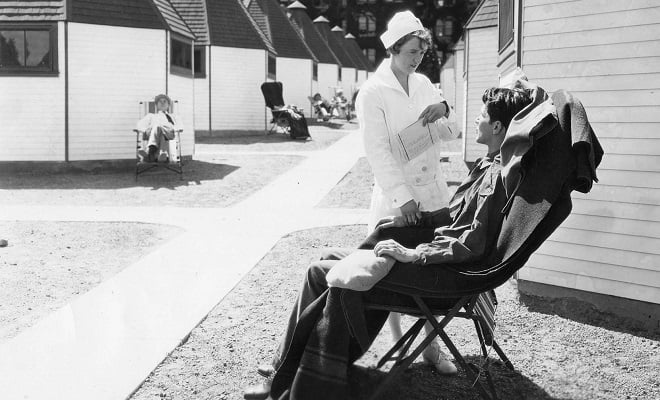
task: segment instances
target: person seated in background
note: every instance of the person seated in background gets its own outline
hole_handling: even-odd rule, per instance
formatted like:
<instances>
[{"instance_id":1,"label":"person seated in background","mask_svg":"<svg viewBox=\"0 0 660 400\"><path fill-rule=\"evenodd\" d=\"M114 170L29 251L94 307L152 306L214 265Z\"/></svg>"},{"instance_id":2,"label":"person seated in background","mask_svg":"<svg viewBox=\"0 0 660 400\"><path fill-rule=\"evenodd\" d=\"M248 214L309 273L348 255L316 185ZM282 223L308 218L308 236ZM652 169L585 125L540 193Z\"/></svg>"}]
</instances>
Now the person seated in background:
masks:
<instances>
[{"instance_id":1,"label":"person seated in background","mask_svg":"<svg viewBox=\"0 0 660 400\"><path fill-rule=\"evenodd\" d=\"M314 108L317 118L327 122L331 117L332 106L328 100L324 99L320 93L316 93L313 97L310 97L310 100Z\"/></svg>"},{"instance_id":2,"label":"person seated in background","mask_svg":"<svg viewBox=\"0 0 660 400\"><path fill-rule=\"evenodd\" d=\"M138 121L136 126L137 130L143 134L142 139L147 142L147 151L141 149L138 153L141 161L146 162L167 162L169 159L169 145L168 141L175 138L176 131L180 129L178 119L174 114L170 113L171 100L166 94L159 94L154 98L155 108L155 113L148 113L143 118Z\"/></svg>"},{"instance_id":3,"label":"person seated in background","mask_svg":"<svg viewBox=\"0 0 660 400\"><path fill-rule=\"evenodd\" d=\"M344 95L342 88L336 88L335 95L332 100L334 106L338 117L347 117L349 111L348 106L349 106L348 101Z\"/></svg>"},{"instance_id":4,"label":"person seated in background","mask_svg":"<svg viewBox=\"0 0 660 400\"><path fill-rule=\"evenodd\" d=\"M430 264L459 263L484 257L495 239L504 216L502 210L508 200L501 177L500 147L510 122L516 114L532 102L529 92L519 89L492 88L485 91L482 98L484 104L480 114L475 121L477 136L476 141L487 146L488 152L485 157L477 161L446 207L423 216L414 227L408 226L408 221L401 217L385 217L360 248L373 248L375 255L389 257L401 263ZM266 399L269 395L274 399L333 399L346 398L348 388L347 381L348 366L365 352L387 319L387 313L364 315L367 326L357 330L347 320L338 292L328 291L327 274L338 260L321 259L309 266L283 338L271 364L259 367L259 374L271 377L263 384L247 388L244 394L245 399ZM392 239L382 240L381 231L398 231L417 247L409 248ZM388 296L376 287L366 291L358 292L348 289L338 289L360 294L367 301ZM453 269L442 269L450 282ZM368 338L356 334L368 332Z\"/></svg>"}]
</instances>

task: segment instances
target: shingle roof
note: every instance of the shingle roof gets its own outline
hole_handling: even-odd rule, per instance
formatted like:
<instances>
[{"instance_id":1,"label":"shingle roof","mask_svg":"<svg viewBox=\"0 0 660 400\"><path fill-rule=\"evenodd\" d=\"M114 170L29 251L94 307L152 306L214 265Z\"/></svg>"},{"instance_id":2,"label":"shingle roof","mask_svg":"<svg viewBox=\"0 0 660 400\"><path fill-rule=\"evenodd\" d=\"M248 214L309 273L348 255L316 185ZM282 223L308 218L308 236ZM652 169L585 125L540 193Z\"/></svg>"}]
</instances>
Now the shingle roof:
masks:
<instances>
[{"instance_id":1,"label":"shingle roof","mask_svg":"<svg viewBox=\"0 0 660 400\"><path fill-rule=\"evenodd\" d=\"M357 60L362 65L364 70L369 71L373 71L373 65L362 51L362 50L352 34L350 33L344 36L348 48L352 53L354 57L353 58Z\"/></svg>"},{"instance_id":2,"label":"shingle roof","mask_svg":"<svg viewBox=\"0 0 660 400\"><path fill-rule=\"evenodd\" d=\"M179 14L184 20L195 36L195 43L207 45L210 44L208 22L205 1L203 0L171 0L171 2Z\"/></svg>"},{"instance_id":3,"label":"shingle roof","mask_svg":"<svg viewBox=\"0 0 660 400\"><path fill-rule=\"evenodd\" d=\"M0 1L0 21L53 21L65 19L65 4L64 0L52 1L29 0L25 1Z\"/></svg>"},{"instance_id":4,"label":"shingle roof","mask_svg":"<svg viewBox=\"0 0 660 400\"><path fill-rule=\"evenodd\" d=\"M155 4L168 26L170 30L174 32L182 35L186 37L195 38L195 36L192 31L188 26L183 19L177 12L169 1L170 0L153 0Z\"/></svg>"},{"instance_id":5,"label":"shingle roof","mask_svg":"<svg viewBox=\"0 0 660 400\"><path fill-rule=\"evenodd\" d=\"M349 58L350 58L351 64L345 66L352 67L358 69L366 69L358 59L352 50L350 45L345 37L344 31L340 27L336 26L332 28L330 33L343 48Z\"/></svg>"},{"instance_id":6,"label":"shingle roof","mask_svg":"<svg viewBox=\"0 0 660 400\"><path fill-rule=\"evenodd\" d=\"M498 0L483 0L481 2L466 24L466 29L489 27L496 26L498 25Z\"/></svg>"},{"instance_id":7,"label":"shingle roof","mask_svg":"<svg viewBox=\"0 0 660 400\"><path fill-rule=\"evenodd\" d=\"M100 25L125 26L136 28L167 29L167 25L151 0L68 0L69 4L69 14L67 17L68 21Z\"/></svg>"},{"instance_id":8,"label":"shingle roof","mask_svg":"<svg viewBox=\"0 0 660 400\"><path fill-rule=\"evenodd\" d=\"M315 27L313 23L305 11L305 6L301 3L296 1L287 8L291 11L293 21L295 21L303 38L308 46L319 61L320 63L335 64L341 66L341 62L334 53L326 42L321 36Z\"/></svg>"},{"instance_id":9,"label":"shingle roof","mask_svg":"<svg viewBox=\"0 0 660 400\"><path fill-rule=\"evenodd\" d=\"M277 0L252 0L248 9L260 26L264 26L264 32L267 34L276 50L279 57L284 57L317 60L313 53L304 41L299 33L294 27ZM265 17L264 21L260 22L258 21ZM257 3L259 7L254 7Z\"/></svg>"},{"instance_id":10,"label":"shingle roof","mask_svg":"<svg viewBox=\"0 0 660 400\"><path fill-rule=\"evenodd\" d=\"M210 41L212 45L227 47L260 49L264 49L276 55L277 53L272 44L258 26L243 4L238 0L206 0Z\"/></svg>"},{"instance_id":11,"label":"shingle roof","mask_svg":"<svg viewBox=\"0 0 660 400\"><path fill-rule=\"evenodd\" d=\"M313 21L316 28L322 38L323 38L340 61L343 67L350 68L355 68L355 64L351 57L348 54L342 43L338 41L335 35L330 30L328 20L323 17L318 17Z\"/></svg>"}]
</instances>

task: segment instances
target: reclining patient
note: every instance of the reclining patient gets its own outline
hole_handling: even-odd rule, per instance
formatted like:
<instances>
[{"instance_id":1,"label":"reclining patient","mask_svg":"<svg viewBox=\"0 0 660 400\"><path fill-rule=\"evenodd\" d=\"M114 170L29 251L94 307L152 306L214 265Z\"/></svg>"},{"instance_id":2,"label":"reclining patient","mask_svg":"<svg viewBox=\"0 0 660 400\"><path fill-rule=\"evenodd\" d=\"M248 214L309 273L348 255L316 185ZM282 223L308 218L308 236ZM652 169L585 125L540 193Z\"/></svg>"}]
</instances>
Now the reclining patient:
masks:
<instances>
[{"instance_id":1,"label":"reclining patient","mask_svg":"<svg viewBox=\"0 0 660 400\"><path fill-rule=\"evenodd\" d=\"M180 129L177 116L169 112L170 107L172 103L170 97L164 94L160 94L155 97L154 101L156 109L156 113L149 113L137 122L136 127L138 131L143 132L143 140L147 140L148 152L142 149L138 152L142 162L167 162L169 159L169 146L168 141L174 139L176 130Z\"/></svg>"},{"instance_id":2,"label":"reclining patient","mask_svg":"<svg viewBox=\"0 0 660 400\"><path fill-rule=\"evenodd\" d=\"M490 88L483 95L483 107L475 122L478 142L488 147L488 155L477 161L450 201L449 207L424 216L416 227L405 227L405 220L400 217L385 218L366 242L372 244L376 255L391 258L401 263L431 264L463 262L482 258L496 238L504 215L502 211L507 202L507 194L501 178L500 148L511 120L520 111L532 102L529 92L522 89ZM361 292L333 287L328 290L326 275L337 260L323 260L310 264L297 301L294 305L285 334L272 362L272 367L259 367L259 373L269 377L266 383L248 388L245 392L245 399L266 399L269 395L274 399L347 399L347 367L365 352L386 320L388 313L374 313L368 317L367 332L357 332L349 325L342 309L342 297L338 291L361 296L365 300L391 303L395 298L383 298L397 295L376 288ZM405 243L391 239L374 242L382 230L397 231Z\"/></svg>"}]
</instances>

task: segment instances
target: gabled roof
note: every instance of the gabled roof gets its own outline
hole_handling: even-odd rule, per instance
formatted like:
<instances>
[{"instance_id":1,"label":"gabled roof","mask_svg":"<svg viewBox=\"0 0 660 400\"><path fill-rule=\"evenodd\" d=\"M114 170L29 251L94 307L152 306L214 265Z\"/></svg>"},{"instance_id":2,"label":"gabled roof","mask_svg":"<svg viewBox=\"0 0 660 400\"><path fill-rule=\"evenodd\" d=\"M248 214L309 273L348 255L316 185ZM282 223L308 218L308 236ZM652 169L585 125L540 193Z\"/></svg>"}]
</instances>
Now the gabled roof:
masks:
<instances>
[{"instance_id":1,"label":"gabled roof","mask_svg":"<svg viewBox=\"0 0 660 400\"><path fill-rule=\"evenodd\" d=\"M372 64L363 52L353 35L349 33L349 34L345 35L344 38L347 44L348 49L351 51L355 59L362 65L364 70L369 71L373 70Z\"/></svg>"},{"instance_id":2,"label":"gabled roof","mask_svg":"<svg viewBox=\"0 0 660 400\"><path fill-rule=\"evenodd\" d=\"M315 56L291 22L277 0L252 0L248 6L248 10L258 24L270 39L279 57L284 57L317 60Z\"/></svg>"},{"instance_id":3,"label":"gabled roof","mask_svg":"<svg viewBox=\"0 0 660 400\"><path fill-rule=\"evenodd\" d=\"M277 53L272 44L258 26L243 4L240 0L206 0L206 4L210 37L210 44L218 46L240 48L263 49L277 55Z\"/></svg>"},{"instance_id":4,"label":"gabled roof","mask_svg":"<svg viewBox=\"0 0 660 400\"><path fill-rule=\"evenodd\" d=\"M470 29L497 26L498 24L498 0L482 0L466 24L465 29Z\"/></svg>"},{"instance_id":5,"label":"gabled roof","mask_svg":"<svg viewBox=\"0 0 660 400\"><path fill-rule=\"evenodd\" d=\"M345 36L344 31L340 27L336 26L331 29L330 33L343 48L350 60L351 64L345 65L344 66L352 67L358 69L366 69L358 59L351 48Z\"/></svg>"},{"instance_id":6,"label":"gabled roof","mask_svg":"<svg viewBox=\"0 0 660 400\"><path fill-rule=\"evenodd\" d=\"M356 68L354 62L345 49L343 43L339 42L334 34L330 30L328 20L321 16L313 20L315 28L320 35L326 42L330 48L340 61L343 67L350 68Z\"/></svg>"},{"instance_id":7,"label":"gabled roof","mask_svg":"<svg viewBox=\"0 0 660 400\"><path fill-rule=\"evenodd\" d=\"M455 44L451 46L451 49L455 51L462 50L466 49L465 48L465 43L463 37L461 37Z\"/></svg>"},{"instance_id":8,"label":"gabled roof","mask_svg":"<svg viewBox=\"0 0 660 400\"><path fill-rule=\"evenodd\" d=\"M204 0L171 0L172 4L178 13L183 19L195 36L195 43L206 45L210 44L208 22L206 10L206 5Z\"/></svg>"},{"instance_id":9,"label":"gabled roof","mask_svg":"<svg viewBox=\"0 0 660 400\"><path fill-rule=\"evenodd\" d=\"M188 26L183 19L177 12L172 5L169 0L153 0L157 8L171 31L190 38L196 38L192 31Z\"/></svg>"},{"instance_id":10,"label":"gabled roof","mask_svg":"<svg viewBox=\"0 0 660 400\"><path fill-rule=\"evenodd\" d=\"M149 0L67 0L68 4L68 11L67 20L74 22L104 25L156 29L166 29L168 28L163 17L159 12L154 3Z\"/></svg>"},{"instance_id":11,"label":"gabled roof","mask_svg":"<svg viewBox=\"0 0 660 400\"><path fill-rule=\"evenodd\" d=\"M32 1L0 1L0 21L56 21L65 19L65 0L49 1Z\"/></svg>"},{"instance_id":12,"label":"gabled roof","mask_svg":"<svg viewBox=\"0 0 660 400\"><path fill-rule=\"evenodd\" d=\"M307 14L305 10L307 8L301 3L297 1L287 7L291 13L293 21L295 21L301 35L306 43L320 63L335 64L341 66L341 62L334 53L326 42L321 36L315 27L312 21Z\"/></svg>"}]
</instances>

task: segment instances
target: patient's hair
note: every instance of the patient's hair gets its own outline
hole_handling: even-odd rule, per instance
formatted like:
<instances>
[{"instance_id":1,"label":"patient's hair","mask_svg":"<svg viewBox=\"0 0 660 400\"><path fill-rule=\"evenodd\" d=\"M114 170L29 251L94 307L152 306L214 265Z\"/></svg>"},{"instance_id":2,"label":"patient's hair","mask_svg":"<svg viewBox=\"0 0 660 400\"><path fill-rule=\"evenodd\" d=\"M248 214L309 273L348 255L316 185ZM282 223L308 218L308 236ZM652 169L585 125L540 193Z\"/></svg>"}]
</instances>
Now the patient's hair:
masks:
<instances>
[{"instance_id":1,"label":"patient's hair","mask_svg":"<svg viewBox=\"0 0 660 400\"><path fill-rule=\"evenodd\" d=\"M500 121L507 130L511 121L516 114L532 102L529 92L522 89L513 89L492 87L486 90L482 96L482 100L490 117L491 123L495 121Z\"/></svg>"}]
</instances>

